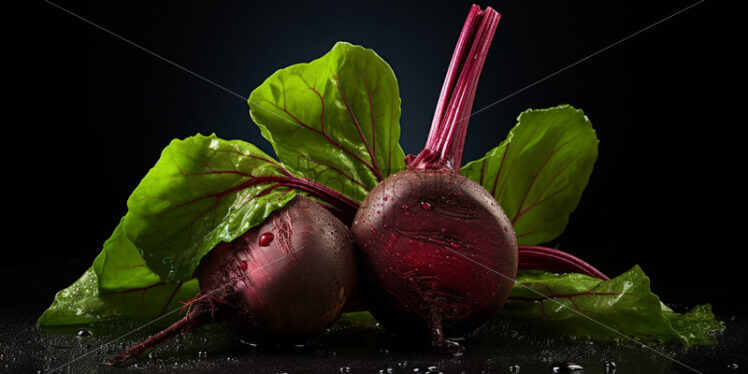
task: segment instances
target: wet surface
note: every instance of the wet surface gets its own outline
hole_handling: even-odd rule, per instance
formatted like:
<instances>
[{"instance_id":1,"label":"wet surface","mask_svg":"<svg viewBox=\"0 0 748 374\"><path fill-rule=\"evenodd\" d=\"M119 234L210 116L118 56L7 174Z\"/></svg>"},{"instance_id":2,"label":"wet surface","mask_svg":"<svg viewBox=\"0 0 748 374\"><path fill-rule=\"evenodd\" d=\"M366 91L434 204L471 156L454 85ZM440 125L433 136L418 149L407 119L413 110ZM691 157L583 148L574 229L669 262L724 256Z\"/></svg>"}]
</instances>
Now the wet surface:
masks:
<instances>
[{"instance_id":1,"label":"wet surface","mask_svg":"<svg viewBox=\"0 0 748 374\"><path fill-rule=\"evenodd\" d=\"M70 282L85 269L85 264L72 263L54 267L17 268L2 270L2 284L14 286L0 309L0 372L45 372L59 368L56 372L67 373L175 372L276 373L508 373L693 373L689 369L651 350L630 342L596 341L585 339L567 339L511 321L496 319L485 325L462 343L467 349L463 357L452 357L436 354L404 339L395 337L373 325L339 325L307 345L286 347L258 346L243 342L221 328L203 328L158 347L127 366L104 366L103 360L159 330L156 326L144 326L143 322L123 321L43 330L35 326L35 320L48 305L63 279L70 278ZM653 346L657 350L703 373L732 373L747 372L745 340L748 336L747 309L728 295L715 291L692 291L679 298L669 298L679 310L706 299L711 300L718 318L726 322L727 330L720 336L718 345L705 347ZM30 283L17 282L20 279L36 279Z\"/></svg>"}]
</instances>

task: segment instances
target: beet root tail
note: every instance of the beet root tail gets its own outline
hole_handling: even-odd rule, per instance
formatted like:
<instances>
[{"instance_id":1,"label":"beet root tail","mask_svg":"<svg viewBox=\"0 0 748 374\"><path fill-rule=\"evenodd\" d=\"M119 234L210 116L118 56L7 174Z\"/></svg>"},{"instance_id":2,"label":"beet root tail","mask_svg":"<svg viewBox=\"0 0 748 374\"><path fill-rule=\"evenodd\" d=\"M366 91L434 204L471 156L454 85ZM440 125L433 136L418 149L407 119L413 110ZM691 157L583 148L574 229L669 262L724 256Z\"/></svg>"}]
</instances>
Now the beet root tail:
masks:
<instances>
[{"instance_id":1,"label":"beet root tail","mask_svg":"<svg viewBox=\"0 0 748 374\"><path fill-rule=\"evenodd\" d=\"M432 307L428 317L426 320L431 340L431 344L433 349L440 353L445 353L454 356L462 356L464 349L461 345L445 337L442 324L443 318L439 309L440 308Z\"/></svg>"},{"instance_id":2,"label":"beet root tail","mask_svg":"<svg viewBox=\"0 0 748 374\"><path fill-rule=\"evenodd\" d=\"M205 317L209 317L206 313L201 311L197 312L192 311L184 317L165 329L126 351L105 361L105 364L112 365L118 364L140 355L149 349L157 346L167 341L179 333L186 333L191 329L207 322Z\"/></svg>"}]
</instances>

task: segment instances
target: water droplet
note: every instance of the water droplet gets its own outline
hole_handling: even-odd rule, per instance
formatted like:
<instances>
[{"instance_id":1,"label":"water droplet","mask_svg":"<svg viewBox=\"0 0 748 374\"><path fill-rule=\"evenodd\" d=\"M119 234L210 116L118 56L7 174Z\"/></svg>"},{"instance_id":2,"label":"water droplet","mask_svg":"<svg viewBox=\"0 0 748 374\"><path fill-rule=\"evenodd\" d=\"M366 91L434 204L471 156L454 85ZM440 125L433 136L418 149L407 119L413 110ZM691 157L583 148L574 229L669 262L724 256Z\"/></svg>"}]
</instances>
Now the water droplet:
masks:
<instances>
[{"instance_id":1,"label":"water droplet","mask_svg":"<svg viewBox=\"0 0 748 374\"><path fill-rule=\"evenodd\" d=\"M259 239L259 245L263 247L266 247L270 245L274 239L274 234L268 232L261 235Z\"/></svg>"},{"instance_id":2,"label":"water droplet","mask_svg":"<svg viewBox=\"0 0 748 374\"><path fill-rule=\"evenodd\" d=\"M426 368L428 369L427 370L431 372L437 371L439 369L435 366L430 366Z\"/></svg>"},{"instance_id":3,"label":"water droplet","mask_svg":"<svg viewBox=\"0 0 748 374\"><path fill-rule=\"evenodd\" d=\"M396 252L396 256L399 257L401 256L401 253L400 252Z\"/></svg>"},{"instance_id":4,"label":"water droplet","mask_svg":"<svg viewBox=\"0 0 748 374\"><path fill-rule=\"evenodd\" d=\"M409 208L408 205L405 204L401 206L401 209L406 210L410 209Z\"/></svg>"},{"instance_id":5,"label":"water droplet","mask_svg":"<svg viewBox=\"0 0 748 374\"><path fill-rule=\"evenodd\" d=\"M351 370L351 368L347 366L344 366L339 368L339 372L344 373L349 373Z\"/></svg>"},{"instance_id":6,"label":"water droplet","mask_svg":"<svg viewBox=\"0 0 748 374\"><path fill-rule=\"evenodd\" d=\"M377 214L381 214L381 211L379 210L378 209Z\"/></svg>"},{"instance_id":7,"label":"water droplet","mask_svg":"<svg viewBox=\"0 0 748 374\"><path fill-rule=\"evenodd\" d=\"M398 362L397 365L398 367L403 368L407 367L408 362L406 361L400 361L402 362Z\"/></svg>"},{"instance_id":8,"label":"water droplet","mask_svg":"<svg viewBox=\"0 0 748 374\"><path fill-rule=\"evenodd\" d=\"M520 373L520 365L514 364L516 365L510 365L508 369L510 373Z\"/></svg>"},{"instance_id":9,"label":"water droplet","mask_svg":"<svg viewBox=\"0 0 748 374\"><path fill-rule=\"evenodd\" d=\"M424 201L420 203L420 204L423 209L427 210L431 209L431 204L428 202Z\"/></svg>"},{"instance_id":10,"label":"water droplet","mask_svg":"<svg viewBox=\"0 0 748 374\"><path fill-rule=\"evenodd\" d=\"M80 329L76 332L76 336L80 337L84 337L91 336L93 335L91 331L87 329Z\"/></svg>"},{"instance_id":11,"label":"water droplet","mask_svg":"<svg viewBox=\"0 0 748 374\"><path fill-rule=\"evenodd\" d=\"M507 226L505 226L504 229L505 232L508 232L509 231Z\"/></svg>"},{"instance_id":12,"label":"water droplet","mask_svg":"<svg viewBox=\"0 0 748 374\"><path fill-rule=\"evenodd\" d=\"M732 363L727 366L730 369L738 369L739 367L740 366L736 363Z\"/></svg>"},{"instance_id":13,"label":"water droplet","mask_svg":"<svg viewBox=\"0 0 748 374\"><path fill-rule=\"evenodd\" d=\"M374 229L372 226L371 231L372 233L376 233L375 227Z\"/></svg>"},{"instance_id":14,"label":"water droplet","mask_svg":"<svg viewBox=\"0 0 748 374\"><path fill-rule=\"evenodd\" d=\"M458 243L454 243L454 242L449 245L454 248L458 248L462 246ZM455 258L456 260L456 257Z\"/></svg>"},{"instance_id":15,"label":"water droplet","mask_svg":"<svg viewBox=\"0 0 748 374\"><path fill-rule=\"evenodd\" d=\"M388 200L388 196L384 196L383 199L385 201L387 201Z\"/></svg>"},{"instance_id":16,"label":"water droplet","mask_svg":"<svg viewBox=\"0 0 748 374\"><path fill-rule=\"evenodd\" d=\"M447 231L446 228L442 227L441 230L442 233L445 233Z\"/></svg>"},{"instance_id":17,"label":"water droplet","mask_svg":"<svg viewBox=\"0 0 748 374\"><path fill-rule=\"evenodd\" d=\"M583 367L577 364L569 362L565 363L557 364L552 367L553 374L554 373L582 373L583 371Z\"/></svg>"},{"instance_id":18,"label":"water droplet","mask_svg":"<svg viewBox=\"0 0 748 374\"><path fill-rule=\"evenodd\" d=\"M249 268L248 267L247 261L243 260L240 263L241 268L244 272L245 271Z\"/></svg>"},{"instance_id":19,"label":"water droplet","mask_svg":"<svg viewBox=\"0 0 748 374\"><path fill-rule=\"evenodd\" d=\"M606 371L606 373L615 373L616 369L616 363L612 361L607 361L604 363L604 367Z\"/></svg>"},{"instance_id":20,"label":"water droplet","mask_svg":"<svg viewBox=\"0 0 748 374\"><path fill-rule=\"evenodd\" d=\"M379 374L392 374L394 373L394 369L392 368L384 368L386 369L381 369L379 370Z\"/></svg>"},{"instance_id":21,"label":"water droplet","mask_svg":"<svg viewBox=\"0 0 748 374\"><path fill-rule=\"evenodd\" d=\"M198 353L198 357L199 359L203 359L207 358L207 352L205 351L199 351Z\"/></svg>"}]
</instances>

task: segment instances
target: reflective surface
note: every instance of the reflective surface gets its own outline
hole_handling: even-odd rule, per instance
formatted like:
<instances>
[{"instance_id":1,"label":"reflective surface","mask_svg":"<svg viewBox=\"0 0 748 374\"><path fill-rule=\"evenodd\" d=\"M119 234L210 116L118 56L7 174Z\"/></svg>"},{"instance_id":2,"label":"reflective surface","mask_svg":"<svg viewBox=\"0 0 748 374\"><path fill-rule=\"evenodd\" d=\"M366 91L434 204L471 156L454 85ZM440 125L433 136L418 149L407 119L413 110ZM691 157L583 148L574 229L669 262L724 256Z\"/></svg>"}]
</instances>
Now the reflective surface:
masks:
<instances>
[{"instance_id":1,"label":"reflective surface","mask_svg":"<svg viewBox=\"0 0 748 374\"><path fill-rule=\"evenodd\" d=\"M110 367L102 364L104 359L137 342L159 329L154 326L147 326L113 343L97 348L140 326L142 322L113 322L94 325L42 330L35 326L35 319L48 304L63 279L74 278L86 264L69 262L54 268L27 267L3 270L1 278L10 294L0 308L0 372L44 372L78 359L58 372L82 373L105 372L195 372L310 373L403 373L426 372L439 373L551 373L555 372L596 373L686 373L693 372L664 357L630 342L591 341L586 339L570 340L511 321L494 319L463 342L467 349L462 357L456 358L436 354L414 343L391 335L373 325L337 325L332 330L305 346L279 347L254 345L242 342L221 328L200 329L162 345L128 366ZM717 317L725 321L728 327L717 346L688 348L676 346L655 348L704 373L738 373L748 368L748 363L744 358L744 338L746 334L746 308L719 291L691 291L680 308L711 297ZM20 282L31 278L34 282Z\"/></svg>"}]
</instances>

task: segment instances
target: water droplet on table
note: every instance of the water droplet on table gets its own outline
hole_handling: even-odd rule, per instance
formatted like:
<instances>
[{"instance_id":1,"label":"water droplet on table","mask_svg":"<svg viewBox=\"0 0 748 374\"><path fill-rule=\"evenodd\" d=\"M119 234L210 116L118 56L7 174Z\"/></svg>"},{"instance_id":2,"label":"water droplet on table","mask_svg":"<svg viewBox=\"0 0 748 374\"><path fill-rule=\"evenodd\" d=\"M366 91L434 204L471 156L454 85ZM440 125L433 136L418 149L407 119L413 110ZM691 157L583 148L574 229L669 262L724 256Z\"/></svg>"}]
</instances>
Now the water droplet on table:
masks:
<instances>
[{"instance_id":1,"label":"water droplet on table","mask_svg":"<svg viewBox=\"0 0 748 374\"><path fill-rule=\"evenodd\" d=\"M80 329L76 332L76 336L80 337L84 337L91 336L93 335L91 331L87 329Z\"/></svg>"},{"instance_id":2,"label":"water droplet on table","mask_svg":"<svg viewBox=\"0 0 748 374\"><path fill-rule=\"evenodd\" d=\"M552 370L553 373L583 373L583 367L577 364L569 362L565 363L564 363L553 365Z\"/></svg>"}]
</instances>

